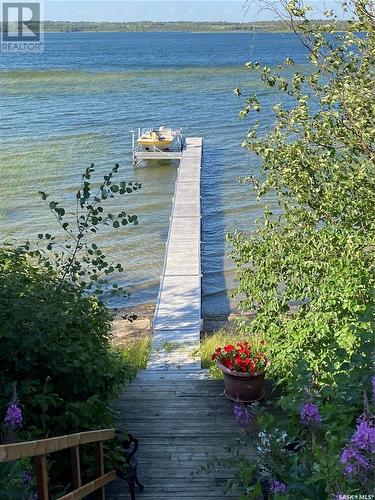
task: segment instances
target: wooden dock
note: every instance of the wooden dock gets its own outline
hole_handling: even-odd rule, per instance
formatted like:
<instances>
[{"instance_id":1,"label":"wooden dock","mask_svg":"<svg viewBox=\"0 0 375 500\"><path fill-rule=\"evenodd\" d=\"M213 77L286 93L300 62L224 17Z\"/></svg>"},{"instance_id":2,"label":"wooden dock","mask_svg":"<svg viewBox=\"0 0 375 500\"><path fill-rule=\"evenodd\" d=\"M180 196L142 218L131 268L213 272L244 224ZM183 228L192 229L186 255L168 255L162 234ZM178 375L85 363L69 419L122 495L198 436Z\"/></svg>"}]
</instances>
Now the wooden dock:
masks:
<instances>
[{"instance_id":1,"label":"wooden dock","mask_svg":"<svg viewBox=\"0 0 375 500\"><path fill-rule=\"evenodd\" d=\"M215 457L222 458L229 457L224 447L236 443L241 436L241 430L235 422L233 415L233 404L223 396L223 382L209 379L208 371L201 369L199 350L201 323L201 197L200 186L203 146L202 138L188 138L179 164L166 247L164 266L153 324L153 337L151 353L147 369L140 372L120 399L114 403L116 428L129 432L139 439L139 477L145 488L143 492L137 491L137 499L160 500L236 499L238 495L225 495L223 485L233 475L229 467L217 467L209 474L203 473L195 474L200 467ZM108 489L108 498L115 500L130 499L125 481L117 480Z\"/></svg>"},{"instance_id":2,"label":"wooden dock","mask_svg":"<svg viewBox=\"0 0 375 500\"><path fill-rule=\"evenodd\" d=\"M147 369L152 370L177 369L200 369L200 362L196 354L199 348L201 324L201 199L200 186L203 145L203 138L186 138L186 144L179 165L171 213L169 231L166 246L164 266L153 323L153 334L152 351Z\"/></svg>"}]
</instances>

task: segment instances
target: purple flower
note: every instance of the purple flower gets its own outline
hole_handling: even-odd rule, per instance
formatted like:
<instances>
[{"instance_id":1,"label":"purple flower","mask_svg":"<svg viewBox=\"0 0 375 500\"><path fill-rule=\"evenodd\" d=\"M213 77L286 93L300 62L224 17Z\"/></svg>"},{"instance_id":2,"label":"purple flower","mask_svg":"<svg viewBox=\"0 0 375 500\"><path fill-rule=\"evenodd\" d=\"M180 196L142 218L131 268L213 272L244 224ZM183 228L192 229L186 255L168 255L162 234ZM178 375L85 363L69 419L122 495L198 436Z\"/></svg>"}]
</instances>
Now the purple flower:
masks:
<instances>
[{"instance_id":1,"label":"purple flower","mask_svg":"<svg viewBox=\"0 0 375 500\"><path fill-rule=\"evenodd\" d=\"M318 407L315 403L308 402L301 405L300 416L300 420L303 425L307 427L309 426L313 426L321 423L321 418Z\"/></svg>"},{"instance_id":2,"label":"purple flower","mask_svg":"<svg viewBox=\"0 0 375 500\"><path fill-rule=\"evenodd\" d=\"M22 474L22 480L23 484L27 484L32 480L32 476L29 471L23 471Z\"/></svg>"},{"instance_id":3,"label":"purple flower","mask_svg":"<svg viewBox=\"0 0 375 500\"><path fill-rule=\"evenodd\" d=\"M239 403L235 403L234 406L234 413L235 419L237 423L238 424L244 427L246 427L249 423L251 419L251 417L250 413L246 407L243 404Z\"/></svg>"},{"instance_id":4,"label":"purple flower","mask_svg":"<svg viewBox=\"0 0 375 500\"><path fill-rule=\"evenodd\" d=\"M372 398L375 403L375 375L371 377L372 391Z\"/></svg>"},{"instance_id":5,"label":"purple flower","mask_svg":"<svg viewBox=\"0 0 375 500\"><path fill-rule=\"evenodd\" d=\"M342 451L340 459L341 463L345 466L345 474L348 476L355 476L366 477L367 473L371 468L371 465L368 459L357 449L353 446L349 445Z\"/></svg>"},{"instance_id":6,"label":"purple flower","mask_svg":"<svg viewBox=\"0 0 375 500\"><path fill-rule=\"evenodd\" d=\"M13 429L16 429L21 427L23 423L23 419L22 412L20 405L16 402L11 402L8 407L6 415L4 421L5 425L6 425Z\"/></svg>"},{"instance_id":7,"label":"purple flower","mask_svg":"<svg viewBox=\"0 0 375 500\"><path fill-rule=\"evenodd\" d=\"M367 451L371 453L375 453L375 428L372 421L368 418L362 418L358 420L357 425L356 431L352 437L351 442L356 448L361 449Z\"/></svg>"},{"instance_id":8,"label":"purple flower","mask_svg":"<svg viewBox=\"0 0 375 500\"><path fill-rule=\"evenodd\" d=\"M271 482L270 489L271 493L276 494L286 494L287 492L287 486L283 483L276 480L274 480Z\"/></svg>"}]
</instances>

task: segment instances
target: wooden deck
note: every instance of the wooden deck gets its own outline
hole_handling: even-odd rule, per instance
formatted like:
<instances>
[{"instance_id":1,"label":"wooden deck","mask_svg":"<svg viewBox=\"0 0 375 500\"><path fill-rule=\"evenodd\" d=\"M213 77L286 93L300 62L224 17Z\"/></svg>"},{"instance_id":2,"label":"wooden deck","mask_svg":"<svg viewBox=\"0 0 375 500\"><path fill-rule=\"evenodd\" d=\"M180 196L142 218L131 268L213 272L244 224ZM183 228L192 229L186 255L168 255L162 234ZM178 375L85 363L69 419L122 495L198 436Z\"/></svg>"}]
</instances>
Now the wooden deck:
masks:
<instances>
[{"instance_id":1,"label":"wooden deck","mask_svg":"<svg viewBox=\"0 0 375 500\"><path fill-rule=\"evenodd\" d=\"M201 323L201 203L200 184L203 142L201 138L186 139L186 148L183 153L178 171L159 295L153 323L153 338L150 359L146 370L140 372L124 394L114 405L116 428L128 431L139 439L139 477L146 490L137 493L137 499L170 500L236 499L239 495L229 496L224 495L223 483L232 477L229 467L219 467L210 474L203 473L194 476L200 466L216 457L223 458L228 456L223 446L233 444L241 435L241 430L235 422L233 415L233 404L223 396L223 381L210 380L207 371L201 369L199 350ZM108 499L120 500L129 498L127 484L118 479L108 489Z\"/></svg>"},{"instance_id":2,"label":"wooden deck","mask_svg":"<svg viewBox=\"0 0 375 500\"><path fill-rule=\"evenodd\" d=\"M233 419L233 404L223 396L223 381L205 380L189 380L187 375L204 375L204 370L180 373L178 371L165 371L164 379L155 380L155 373L142 371L121 399L115 402L116 428L127 430L139 439L139 457L138 475L145 488L143 492L137 491L137 500L171 500L238 499L238 495L225 495L224 482L232 477L230 468L226 466L215 467L209 474L202 472L195 477L199 467L211 461L215 457L223 459L230 455L223 446L234 444L241 436L241 430ZM126 482L117 480L107 488L107 498L114 500L129 500L129 495Z\"/></svg>"}]
</instances>

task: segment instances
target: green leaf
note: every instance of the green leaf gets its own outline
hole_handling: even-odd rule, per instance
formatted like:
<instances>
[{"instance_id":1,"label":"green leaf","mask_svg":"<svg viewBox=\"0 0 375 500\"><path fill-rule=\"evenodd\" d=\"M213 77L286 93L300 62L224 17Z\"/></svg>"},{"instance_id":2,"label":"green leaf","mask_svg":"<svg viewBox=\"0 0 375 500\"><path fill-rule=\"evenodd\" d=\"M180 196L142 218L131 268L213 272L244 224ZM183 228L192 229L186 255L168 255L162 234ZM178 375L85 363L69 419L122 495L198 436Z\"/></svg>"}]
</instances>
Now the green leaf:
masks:
<instances>
[{"instance_id":1,"label":"green leaf","mask_svg":"<svg viewBox=\"0 0 375 500\"><path fill-rule=\"evenodd\" d=\"M258 481L255 486L252 492L252 500L263 500L263 494L261 485L260 481Z\"/></svg>"}]
</instances>

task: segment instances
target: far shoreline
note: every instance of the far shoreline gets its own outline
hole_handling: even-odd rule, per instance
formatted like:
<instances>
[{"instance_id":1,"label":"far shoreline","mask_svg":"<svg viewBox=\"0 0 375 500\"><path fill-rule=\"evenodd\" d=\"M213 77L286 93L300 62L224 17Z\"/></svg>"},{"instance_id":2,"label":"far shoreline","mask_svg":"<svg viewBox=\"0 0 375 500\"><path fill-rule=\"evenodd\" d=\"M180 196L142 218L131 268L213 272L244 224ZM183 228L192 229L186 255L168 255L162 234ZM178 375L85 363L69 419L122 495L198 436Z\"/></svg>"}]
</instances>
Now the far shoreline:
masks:
<instances>
[{"instance_id":1,"label":"far shoreline","mask_svg":"<svg viewBox=\"0 0 375 500\"><path fill-rule=\"evenodd\" d=\"M52 31L47 31L47 30L43 32L46 34L50 34L54 33L63 34L70 33L68 34L95 33L125 33L132 34L137 33L141 34L146 33L174 33L182 34L180 33L194 34L255 34L259 33L266 34L294 34L294 31L264 31L236 30L228 31L230 30L222 31L191 31L183 30L179 31L175 30L163 30L155 31L157 30L147 31L126 31L104 30L88 30L66 31L60 31L56 30Z\"/></svg>"},{"instance_id":2,"label":"far shoreline","mask_svg":"<svg viewBox=\"0 0 375 500\"><path fill-rule=\"evenodd\" d=\"M58 21L47 20L42 23L46 33L181 33L197 34L210 33L249 33L253 34L260 33L294 33L290 26L284 20L263 20L244 22L208 21L133 21L129 22L125 21L68 21L66 20ZM338 31L345 31L348 25L347 21L343 20L337 20L335 26ZM320 19L312 20L312 24L321 25L329 24L328 20Z\"/></svg>"}]
</instances>

